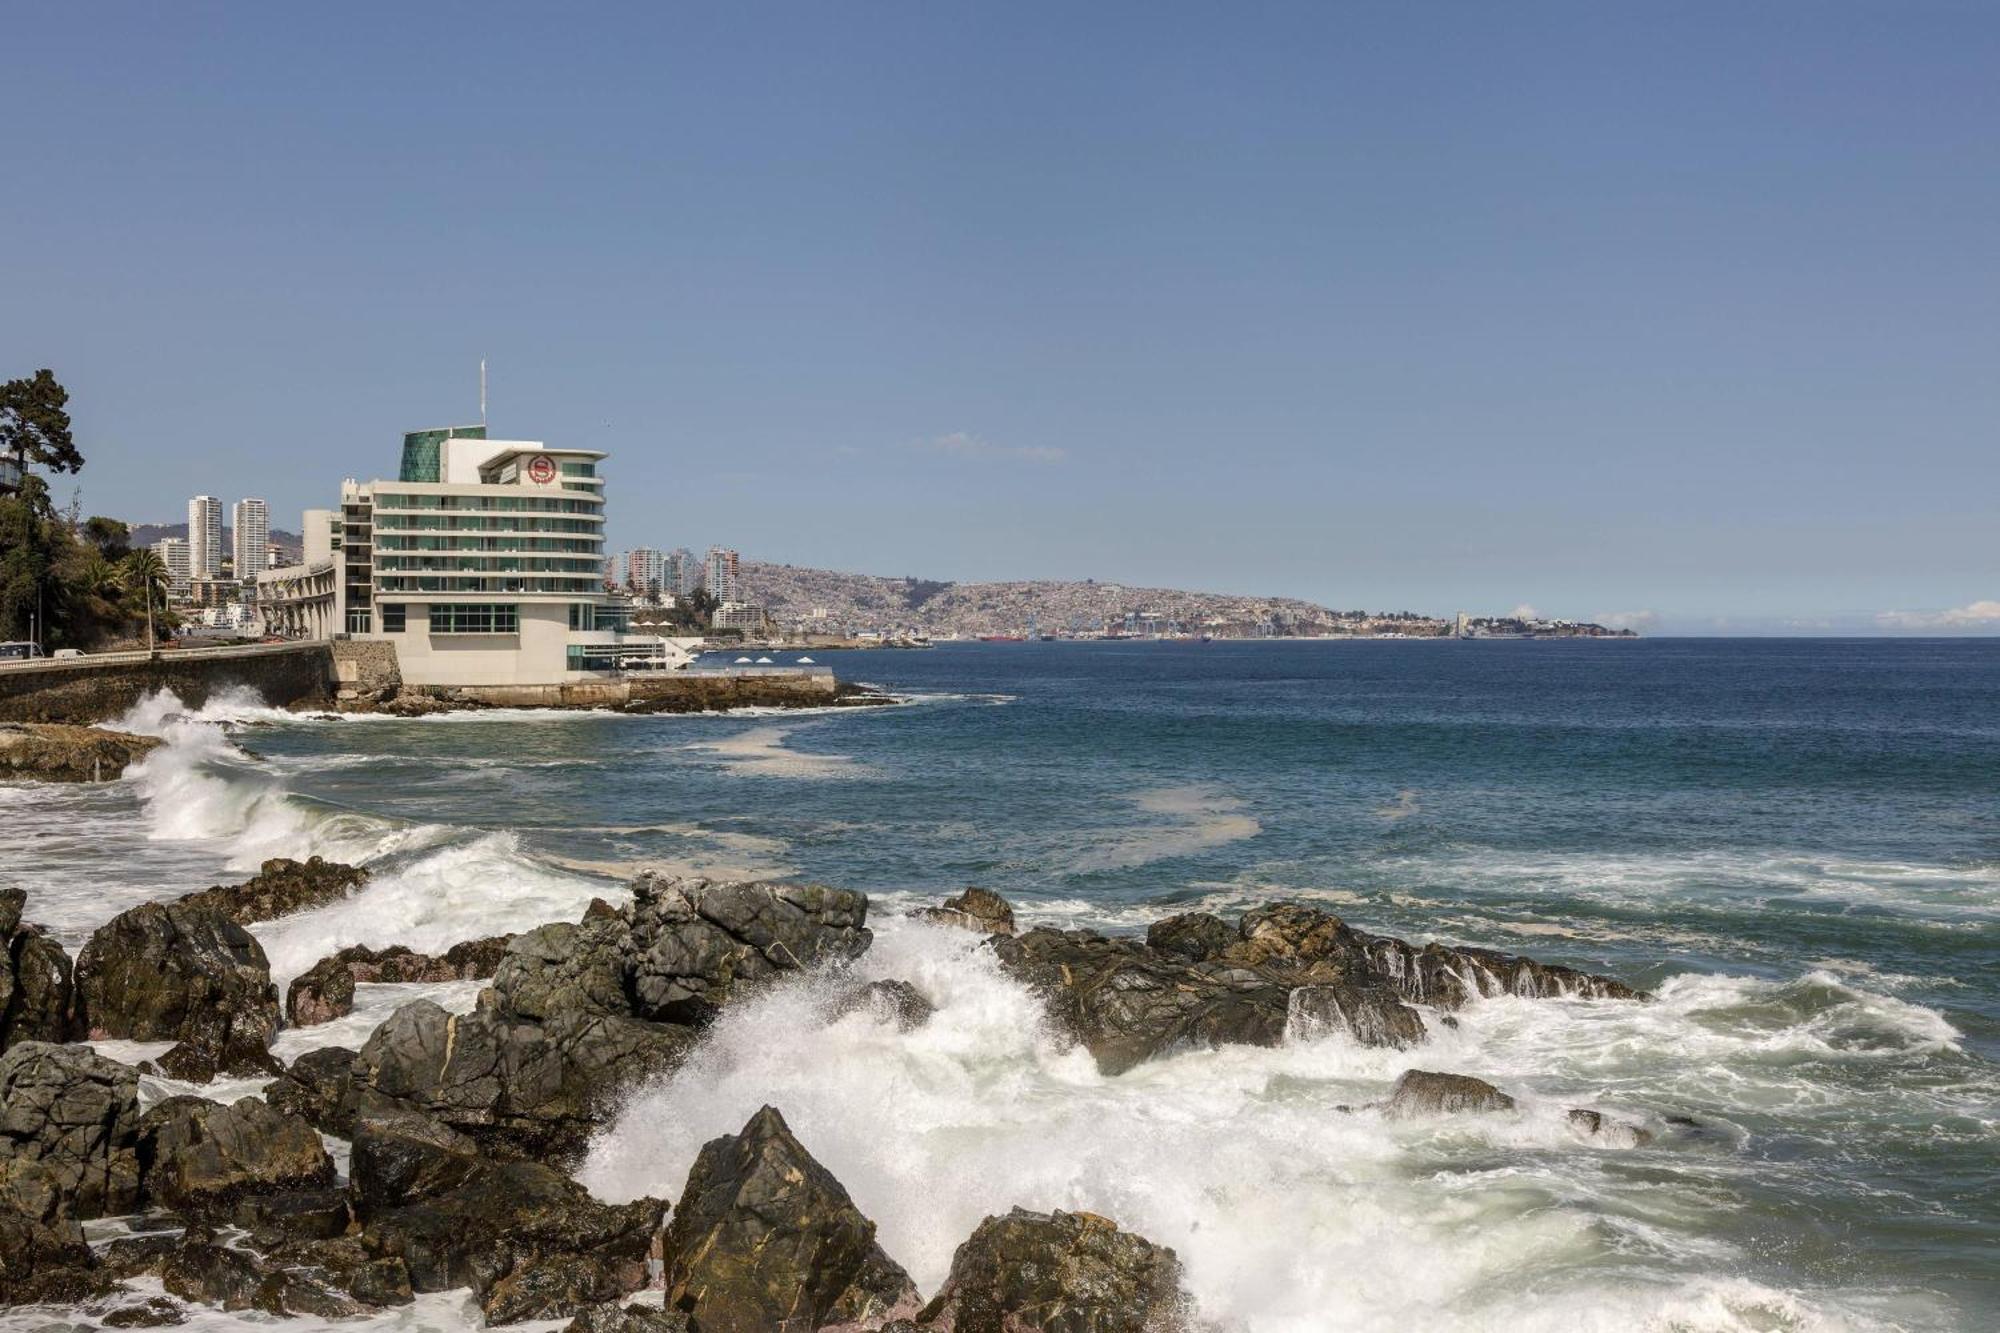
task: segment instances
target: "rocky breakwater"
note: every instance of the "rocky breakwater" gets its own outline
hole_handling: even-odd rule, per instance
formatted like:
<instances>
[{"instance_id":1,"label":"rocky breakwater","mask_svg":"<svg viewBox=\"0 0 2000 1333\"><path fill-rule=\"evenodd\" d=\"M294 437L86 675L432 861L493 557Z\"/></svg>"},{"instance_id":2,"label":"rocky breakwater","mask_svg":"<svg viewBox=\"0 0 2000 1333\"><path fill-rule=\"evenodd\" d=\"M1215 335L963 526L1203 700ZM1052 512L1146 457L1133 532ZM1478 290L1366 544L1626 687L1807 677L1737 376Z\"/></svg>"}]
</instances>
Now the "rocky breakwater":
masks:
<instances>
[{"instance_id":1,"label":"rocky breakwater","mask_svg":"<svg viewBox=\"0 0 2000 1333\"><path fill-rule=\"evenodd\" d=\"M628 905L467 948L457 964L397 951L345 951L328 962L381 975L498 964L474 1011L458 1016L424 1000L403 1005L356 1051L327 1047L300 1058L256 1099L169 1098L141 1112L138 1070L49 1037L83 1029L174 1040L207 1063L273 1069L266 1045L279 1020L267 966L239 921L327 902L364 882L348 867L281 861L251 881L125 912L93 936L70 977L60 950L22 920L21 895L0 895L12 995L28 996L0 1065L0 1303L61 1303L110 1325L178 1322L186 1302L327 1321L409 1303L417 1293L466 1288L488 1325L571 1318L568 1333L1191 1333L1200 1328L1173 1252L1092 1213L1014 1211L986 1218L956 1250L944 1283L926 1299L853 1199L772 1106L701 1148L677 1198L600 1203L562 1169L637 1084L678 1064L726 1009L813 971L841 972L871 946L864 895L820 886L640 877ZM1277 1041L1322 1027L1387 1046L1421 1040L1428 1019L1492 994L1637 998L1618 982L1510 956L1375 937L1307 907L1281 903L1230 922L1188 915L1159 922L1144 940L1038 929L1014 935L1013 908L995 894L970 890L927 916L936 925L977 931L1005 966L1044 994L1059 1025L1111 1070L1194 1044ZM1386 1118L1517 1113L1516 1098L1474 1077L1409 1069L1373 1111ZM867 1010L898 1031L923 1027L932 1001L906 980L828 986L828 1012ZM1577 1109L1570 1125L1602 1146L1636 1146L1644 1131ZM86 1246L82 1221L144 1213L127 1234ZM345 1181L320 1133L352 1141ZM123 1286L138 1277L156 1278L164 1297ZM651 1282L660 1305L624 1303Z\"/></svg>"},{"instance_id":2,"label":"rocky breakwater","mask_svg":"<svg viewBox=\"0 0 2000 1333\"><path fill-rule=\"evenodd\" d=\"M81 783L113 780L163 742L155 738L89 726L55 724L0 722L0 777L49 782Z\"/></svg>"},{"instance_id":3,"label":"rocky breakwater","mask_svg":"<svg viewBox=\"0 0 2000 1333\"><path fill-rule=\"evenodd\" d=\"M1285 901L1248 912L1234 925L1208 913L1186 914L1155 922L1143 939L1044 928L988 940L1006 970L1041 994L1058 1029L1090 1050L1102 1071L1114 1075L1150 1058L1192 1047L1238 1044L1276 1046L1292 1035L1339 1029L1366 1046L1413 1047L1426 1039L1427 1024L1478 998L1501 995L1635 999L1641 995L1617 980L1488 950L1404 941L1354 929L1329 912Z\"/></svg>"}]
</instances>

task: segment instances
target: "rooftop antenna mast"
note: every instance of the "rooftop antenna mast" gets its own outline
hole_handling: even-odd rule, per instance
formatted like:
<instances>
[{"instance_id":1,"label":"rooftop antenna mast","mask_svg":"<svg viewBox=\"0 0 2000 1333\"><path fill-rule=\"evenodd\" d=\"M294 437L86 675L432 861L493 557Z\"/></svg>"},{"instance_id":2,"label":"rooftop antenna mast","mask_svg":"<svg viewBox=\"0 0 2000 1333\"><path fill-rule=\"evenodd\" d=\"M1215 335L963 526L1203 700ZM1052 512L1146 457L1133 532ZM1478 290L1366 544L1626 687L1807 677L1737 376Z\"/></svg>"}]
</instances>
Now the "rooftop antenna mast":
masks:
<instances>
[{"instance_id":1,"label":"rooftop antenna mast","mask_svg":"<svg viewBox=\"0 0 2000 1333\"><path fill-rule=\"evenodd\" d=\"M487 423L487 372L486 361L483 357L480 362L480 402L481 424L483 428Z\"/></svg>"}]
</instances>

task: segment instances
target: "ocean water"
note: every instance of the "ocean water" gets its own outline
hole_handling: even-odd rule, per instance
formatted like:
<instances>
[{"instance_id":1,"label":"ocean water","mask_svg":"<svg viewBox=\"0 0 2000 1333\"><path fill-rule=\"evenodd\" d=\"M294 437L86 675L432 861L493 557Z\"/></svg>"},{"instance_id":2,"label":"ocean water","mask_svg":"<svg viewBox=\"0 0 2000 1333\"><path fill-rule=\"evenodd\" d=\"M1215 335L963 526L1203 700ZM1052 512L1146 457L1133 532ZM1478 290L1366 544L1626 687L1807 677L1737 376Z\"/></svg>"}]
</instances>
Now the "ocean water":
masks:
<instances>
[{"instance_id":1,"label":"ocean water","mask_svg":"<svg viewBox=\"0 0 2000 1333\"><path fill-rule=\"evenodd\" d=\"M864 973L913 980L941 1006L928 1026L903 1035L858 1014L828 1025L805 985L730 1012L689 1067L636 1095L579 1172L603 1198L676 1193L701 1143L773 1102L880 1226L882 1242L928 1292L981 1215L1018 1205L1099 1211L1179 1251L1203 1312L1227 1329L1935 1329L2000 1327L2000 641L1662 641L1030 644L827 655L843 676L880 683L907 701L897 708L698 718L516 713L332 721L291 718L239 697L190 715L161 697L127 720L170 741L127 779L102 789L0 787L0 866L72 946L124 906L239 876L266 856L316 853L369 863L377 878L352 901L257 928L281 981L349 942L430 947L573 915L644 865L717 875L803 876L870 892L878 938ZM1038 1007L967 936L898 918L970 882L1007 893L1027 921L1133 930L1169 912L1308 898L1371 930L1494 947L1611 973L1658 993L1651 1004L1487 1000L1415 1053L1364 1050L1335 1035L1266 1050L1192 1051L1109 1080L1043 1032ZM1394 1123L1357 1111L1410 1066L1478 1074L1521 1098L1519 1116ZM1640 1149L1580 1142L1563 1116L1593 1106L1666 1132L1668 1115L1699 1121ZM353 1043L416 988L370 987L354 1020L281 1037L287 1055L328 1039ZM461 1329L477 1322L461 1297L441 1296L375 1322L387 1327ZM423 991L465 1009L477 987Z\"/></svg>"}]
</instances>

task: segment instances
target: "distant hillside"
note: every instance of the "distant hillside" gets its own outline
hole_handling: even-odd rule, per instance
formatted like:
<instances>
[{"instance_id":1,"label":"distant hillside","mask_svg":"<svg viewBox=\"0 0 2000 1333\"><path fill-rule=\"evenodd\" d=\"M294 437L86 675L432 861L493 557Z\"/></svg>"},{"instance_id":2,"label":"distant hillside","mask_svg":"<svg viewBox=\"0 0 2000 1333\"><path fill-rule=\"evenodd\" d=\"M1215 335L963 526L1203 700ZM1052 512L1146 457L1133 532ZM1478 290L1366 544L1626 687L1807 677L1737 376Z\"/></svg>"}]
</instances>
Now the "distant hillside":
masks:
<instances>
[{"instance_id":1,"label":"distant hillside","mask_svg":"<svg viewBox=\"0 0 2000 1333\"><path fill-rule=\"evenodd\" d=\"M185 522L173 524L138 524L131 527L130 544L135 548L149 546L166 537L186 538L188 529ZM303 550L303 538L298 534L272 528L269 537L270 542L280 547L290 560L299 558ZM222 530L222 544L225 550L233 549L233 529L225 525Z\"/></svg>"},{"instance_id":2,"label":"distant hillside","mask_svg":"<svg viewBox=\"0 0 2000 1333\"><path fill-rule=\"evenodd\" d=\"M1085 581L1031 581L956 583L910 577L893 578L747 561L739 568L744 599L763 604L779 623L846 629L912 630L932 635L1020 634L1032 626L1044 633L1089 631L1132 624L1137 629L1177 627L1187 631L1226 634L1346 634L1396 631L1413 634L1438 634L1449 628L1446 621L1407 613L1343 612L1298 599L1198 592Z\"/></svg>"}]
</instances>

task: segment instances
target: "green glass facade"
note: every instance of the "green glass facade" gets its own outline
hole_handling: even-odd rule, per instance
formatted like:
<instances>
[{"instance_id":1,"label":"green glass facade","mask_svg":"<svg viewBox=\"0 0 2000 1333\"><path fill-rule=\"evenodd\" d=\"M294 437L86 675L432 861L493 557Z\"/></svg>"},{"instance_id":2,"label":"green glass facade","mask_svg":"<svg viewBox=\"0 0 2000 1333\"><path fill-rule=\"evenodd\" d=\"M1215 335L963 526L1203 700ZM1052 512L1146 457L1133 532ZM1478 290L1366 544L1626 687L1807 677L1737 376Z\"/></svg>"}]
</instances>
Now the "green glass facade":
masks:
<instances>
[{"instance_id":1,"label":"green glass facade","mask_svg":"<svg viewBox=\"0 0 2000 1333\"><path fill-rule=\"evenodd\" d=\"M486 439L486 427L481 425L412 432L404 434L399 481L436 483L442 481L442 443L453 438Z\"/></svg>"}]
</instances>

